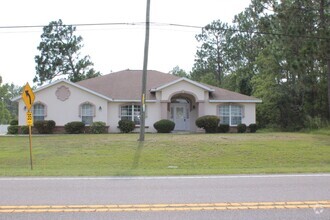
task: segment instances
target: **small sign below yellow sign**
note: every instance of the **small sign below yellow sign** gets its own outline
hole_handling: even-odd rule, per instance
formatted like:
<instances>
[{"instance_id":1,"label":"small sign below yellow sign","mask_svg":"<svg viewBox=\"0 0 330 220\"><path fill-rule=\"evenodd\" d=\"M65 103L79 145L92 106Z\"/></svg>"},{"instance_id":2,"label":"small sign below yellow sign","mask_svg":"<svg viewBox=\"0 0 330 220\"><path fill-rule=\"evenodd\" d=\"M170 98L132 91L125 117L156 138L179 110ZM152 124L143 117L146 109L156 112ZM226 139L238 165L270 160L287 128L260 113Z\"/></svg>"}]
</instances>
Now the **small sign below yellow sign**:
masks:
<instances>
[{"instance_id":1,"label":"small sign below yellow sign","mask_svg":"<svg viewBox=\"0 0 330 220\"><path fill-rule=\"evenodd\" d=\"M30 110L34 102L35 98L35 96L31 88L28 83L27 83L24 88L24 89L22 93L22 98L25 104L28 111Z\"/></svg>"},{"instance_id":2,"label":"small sign below yellow sign","mask_svg":"<svg viewBox=\"0 0 330 220\"><path fill-rule=\"evenodd\" d=\"M29 126L33 126L33 117L32 112L27 112L26 115L26 124Z\"/></svg>"}]
</instances>

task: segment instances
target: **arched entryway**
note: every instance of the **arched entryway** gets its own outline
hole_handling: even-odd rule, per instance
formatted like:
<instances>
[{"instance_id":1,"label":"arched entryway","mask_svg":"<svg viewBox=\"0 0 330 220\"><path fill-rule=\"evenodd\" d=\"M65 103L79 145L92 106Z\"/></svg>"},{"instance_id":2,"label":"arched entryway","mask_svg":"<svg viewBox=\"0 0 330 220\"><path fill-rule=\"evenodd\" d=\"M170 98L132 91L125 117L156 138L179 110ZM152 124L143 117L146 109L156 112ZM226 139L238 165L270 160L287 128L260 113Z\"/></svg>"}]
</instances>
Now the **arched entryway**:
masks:
<instances>
[{"instance_id":1,"label":"arched entryway","mask_svg":"<svg viewBox=\"0 0 330 220\"><path fill-rule=\"evenodd\" d=\"M194 124L196 116L196 101L194 96L190 94L182 93L178 94L176 94L172 96L170 103L170 116L171 120L175 122L175 126L174 130L177 131L189 131L193 130Z\"/></svg>"}]
</instances>

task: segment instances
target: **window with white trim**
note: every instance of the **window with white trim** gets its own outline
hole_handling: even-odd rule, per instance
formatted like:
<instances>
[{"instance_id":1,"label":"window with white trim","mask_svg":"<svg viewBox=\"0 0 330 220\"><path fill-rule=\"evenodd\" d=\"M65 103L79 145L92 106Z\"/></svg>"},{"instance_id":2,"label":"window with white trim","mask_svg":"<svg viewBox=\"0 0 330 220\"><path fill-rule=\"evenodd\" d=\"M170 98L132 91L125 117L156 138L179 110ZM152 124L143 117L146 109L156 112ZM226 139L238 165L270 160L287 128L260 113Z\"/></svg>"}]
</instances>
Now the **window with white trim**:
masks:
<instances>
[{"instance_id":1,"label":"window with white trim","mask_svg":"<svg viewBox=\"0 0 330 220\"><path fill-rule=\"evenodd\" d=\"M37 103L33 105L33 115L34 121L43 121L45 120L46 112L46 108L44 104L40 103Z\"/></svg>"},{"instance_id":2,"label":"window with white trim","mask_svg":"<svg viewBox=\"0 0 330 220\"><path fill-rule=\"evenodd\" d=\"M121 120L127 119L128 120L134 121L136 125L140 125L140 118L141 106L139 105L123 105L125 106L121 106L120 111L120 116Z\"/></svg>"},{"instance_id":3,"label":"window with white trim","mask_svg":"<svg viewBox=\"0 0 330 220\"><path fill-rule=\"evenodd\" d=\"M89 103L85 103L81 105L81 114L82 122L86 125L91 125L93 122L94 112L95 106Z\"/></svg>"},{"instance_id":4,"label":"window with white trim","mask_svg":"<svg viewBox=\"0 0 330 220\"><path fill-rule=\"evenodd\" d=\"M239 105L220 105L218 109L220 118L220 124L227 124L231 126L237 126L237 125L242 123L243 113L243 107Z\"/></svg>"}]
</instances>

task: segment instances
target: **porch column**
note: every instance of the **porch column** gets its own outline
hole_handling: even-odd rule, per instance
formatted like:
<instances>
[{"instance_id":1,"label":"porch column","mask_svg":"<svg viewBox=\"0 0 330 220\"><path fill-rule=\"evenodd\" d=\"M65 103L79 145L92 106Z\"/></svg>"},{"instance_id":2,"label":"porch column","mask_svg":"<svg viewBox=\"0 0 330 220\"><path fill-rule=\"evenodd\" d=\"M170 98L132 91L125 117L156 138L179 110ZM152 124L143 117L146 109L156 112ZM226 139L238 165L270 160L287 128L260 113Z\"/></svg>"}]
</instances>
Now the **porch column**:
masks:
<instances>
[{"instance_id":1,"label":"porch column","mask_svg":"<svg viewBox=\"0 0 330 220\"><path fill-rule=\"evenodd\" d=\"M200 101L199 103L198 101L198 117L204 116L205 114L205 105L204 101Z\"/></svg>"},{"instance_id":2,"label":"porch column","mask_svg":"<svg viewBox=\"0 0 330 220\"><path fill-rule=\"evenodd\" d=\"M168 106L168 102L161 102L161 119L169 119L167 118L168 114L167 107Z\"/></svg>"}]
</instances>

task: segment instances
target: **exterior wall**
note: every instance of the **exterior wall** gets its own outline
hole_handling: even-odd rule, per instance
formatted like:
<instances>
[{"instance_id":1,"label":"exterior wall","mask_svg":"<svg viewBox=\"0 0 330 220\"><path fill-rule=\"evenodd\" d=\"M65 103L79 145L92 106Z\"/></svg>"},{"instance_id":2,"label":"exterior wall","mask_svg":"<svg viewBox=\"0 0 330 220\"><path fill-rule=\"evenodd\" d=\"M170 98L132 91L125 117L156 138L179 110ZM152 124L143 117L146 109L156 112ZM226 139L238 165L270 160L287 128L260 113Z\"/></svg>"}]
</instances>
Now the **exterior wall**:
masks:
<instances>
[{"instance_id":1,"label":"exterior wall","mask_svg":"<svg viewBox=\"0 0 330 220\"><path fill-rule=\"evenodd\" d=\"M254 103L246 103L245 105L244 103L244 108L245 116L242 121L242 123L246 124L247 126L251 124L256 123L256 104Z\"/></svg>"},{"instance_id":2,"label":"exterior wall","mask_svg":"<svg viewBox=\"0 0 330 220\"><path fill-rule=\"evenodd\" d=\"M79 107L83 102L88 102L95 105L95 115L92 121L100 121L107 122L107 113L108 109L107 103L108 101L102 98L87 92L64 82L62 82L35 93L35 99L34 104L40 102L46 106L46 115L45 120L53 120L56 122L56 126L63 126L67 123L73 121L82 121L79 111ZM26 110L24 110L25 104L21 98L19 101L19 125L26 125ZM63 101L59 99L56 94L57 89L62 86L69 87L70 95L67 99Z\"/></svg>"},{"instance_id":3,"label":"exterior wall","mask_svg":"<svg viewBox=\"0 0 330 220\"><path fill-rule=\"evenodd\" d=\"M240 105L244 107L244 115L242 119L242 123L246 124L247 126L253 123L256 123L256 104L254 103L232 103L231 104ZM205 111L205 115L217 115L219 116L218 110L218 106L221 104L230 104L230 103L205 103L206 106Z\"/></svg>"},{"instance_id":4,"label":"exterior wall","mask_svg":"<svg viewBox=\"0 0 330 220\"><path fill-rule=\"evenodd\" d=\"M182 81L180 82L165 88L162 90L160 98L163 101L170 101L170 98L174 95L172 94L186 93L193 94L195 97L196 101L204 100L205 98L205 90L194 85L190 83L185 81Z\"/></svg>"},{"instance_id":5,"label":"exterior wall","mask_svg":"<svg viewBox=\"0 0 330 220\"><path fill-rule=\"evenodd\" d=\"M206 105L205 107L204 103L208 100L209 96L209 92L188 82L184 81L182 81L165 88L160 92L157 92L156 97L162 101L163 102L167 102L166 105L170 104L171 99L174 95L181 94L188 94L195 100L191 100L194 102L194 108L190 109L189 116L189 122L188 129L193 132L195 132L199 130L195 124L196 119L200 116L204 114ZM171 116L169 111L167 111L167 119L171 120Z\"/></svg>"},{"instance_id":6,"label":"exterior wall","mask_svg":"<svg viewBox=\"0 0 330 220\"><path fill-rule=\"evenodd\" d=\"M195 109L191 110L190 113L190 131L196 132L198 129L198 128L195 123L196 119L197 121L198 115L198 111L196 107Z\"/></svg>"},{"instance_id":7,"label":"exterior wall","mask_svg":"<svg viewBox=\"0 0 330 220\"><path fill-rule=\"evenodd\" d=\"M120 132L119 128L118 127L118 123L121 119L120 114L120 108L121 106L130 104L130 105L134 104L138 105L141 103L136 103L116 102L109 102L108 105L108 123L106 123L110 126L108 131L112 133L116 133ZM148 132L156 132L156 131L153 126L153 124L157 121L161 119L161 106L160 102L147 102L146 105L146 116L145 127L146 125L145 131ZM136 127L135 132L137 132L140 130Z\"/></svg>"},{"instance_id":8,"label":"exterior wall","mask_svg":"<svg viewBox=\"0 0 330 220\"><path fill-rule=\"evenodd\" d=\"M7 130L9 125L4 125L0 124L0 135L7 134Z\"/></svg>"},{"instance_id":9,"label":"exterior wall","mask_svg":"<svg viewBox=\"0 0 330 220\"><path fill-rule=\"evenodd\" d=\"M95 116L92 121L104 121L109 128L108 131L114 133L120 132L118 128L118 123L120 119L120 108L122 105L133 104L139 104L141 103L123 102L110 102L104 98L98 96L79 88L65 82L60 82L45 89L35 92L35 103L42 102L46 107L47 114L44 120L54 120L57 126L63 126L67 123L73 121L81 121L79 110L80 105L85 102L88 102L95 105ZM189 94L189 98L193 99L193 106L190 107L189 129L193 132L202 131L196 127L195 122L198 117L205 115L218 115L218 106L225 103L209 103L209 92L197 86L185 81L182 81L165 88L161 91L156 92L156 102L146 102L146 132L156 132L153 126L155 122L161 119L171 119L169 108L171 99L174 95L181 94ZM256 123L256 103L234 103L244 106L244 116L241 122L247 124ZM26 110L24 110L24 103L21 98L19 101L19 125L26 125ZM63 86L68 88L70 92L68 99L60 100L56 94L56 91ZM139 131L138 127L135 132Z\"/></svg>"}]
</instances>

